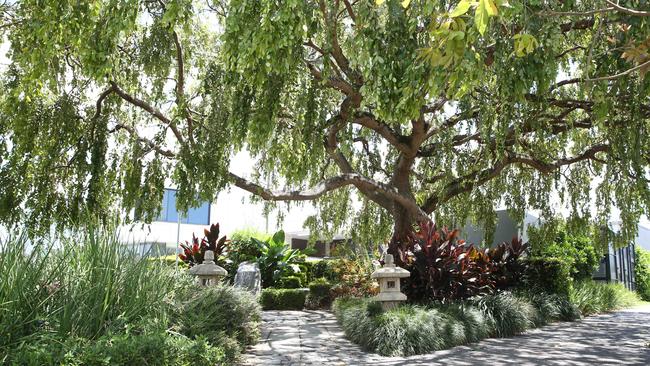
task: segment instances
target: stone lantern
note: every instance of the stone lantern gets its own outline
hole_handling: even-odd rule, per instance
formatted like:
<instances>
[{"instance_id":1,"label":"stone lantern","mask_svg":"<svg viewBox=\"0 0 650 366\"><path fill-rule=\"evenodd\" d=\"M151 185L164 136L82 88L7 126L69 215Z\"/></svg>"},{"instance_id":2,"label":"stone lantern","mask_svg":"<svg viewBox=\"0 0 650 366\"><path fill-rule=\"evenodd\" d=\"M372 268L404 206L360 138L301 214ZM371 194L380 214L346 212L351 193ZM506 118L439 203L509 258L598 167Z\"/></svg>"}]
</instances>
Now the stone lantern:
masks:
<instances>
[{"instance_id":1,"label":"stone lantern","mask_svg":"<svg viewBox=\"0 0 650 366\"><path fill-rule=\"evenodd\" d=\"M189 273L197 278L197 282L199 286L206 286L217 285L220 279L227 275L227 271L223 268L215 264L214 259L214 252L208 249L204 254L204 259L202 264L196 265L189 269Z\"/></svg>"},{"instance_id":2,"label":"stone lantern","mask_svg":"<svg viewBox=\"0 0 650 366\"><path fill-rule=\"evenodd\" d=\"M378 269L372 273L371 278L375 278L379 281L380 289L380 293L374 298L381 303L384 310L389 310L397 306L401 302L407 299L406 295L400 292L400 278L410 277L410 272L400 267L395 266L392 254L386 254L384 259L385 263L383 267Z\"/></svg>"}]
</instances>

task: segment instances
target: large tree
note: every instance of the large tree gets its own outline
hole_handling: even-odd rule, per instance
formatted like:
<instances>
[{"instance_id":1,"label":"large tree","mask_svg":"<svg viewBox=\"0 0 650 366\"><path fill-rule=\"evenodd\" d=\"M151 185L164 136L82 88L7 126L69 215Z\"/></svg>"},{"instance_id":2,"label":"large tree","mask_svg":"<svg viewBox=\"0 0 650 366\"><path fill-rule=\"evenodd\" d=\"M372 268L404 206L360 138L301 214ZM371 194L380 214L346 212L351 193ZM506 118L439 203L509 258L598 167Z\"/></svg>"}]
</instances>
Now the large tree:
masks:
<instances>
[{"instance_id":1,"label":"large tree","mask_svg":"<svg viewBox=\"0 0 650 366\"><path fill-rule=\"evenodd\" d=\"M644 77L650 66L650 13L635 1L588 1L420 0L258 0L202 1L180 0L27 0L0 4L0 28L10 44L10 63L4 72L0 114L0 219L7 223L27 218L29 223L75 223L84 211L105 212L115 208L135 210L136 218L151 219L158 209L166 177L178 185L181 209L208 198L232 184L268 201L315 200L320 214L308 221L311 226L334 230L347 223L358 236L387 237L391 231L404 234L419 218L461 223L470 217L488 225L494 221L494 207L504 204L520 218L528 207L552 213L555 194L577 216L592 216L591 200L596 199L596 218L605 222L613 206L619 208L625 223L632 224L650 209L650 193L647 180L650 157L650 78ZM243 148L258 162L255 174L239 177L228 170L231 156ZM624 233L632 234L635 225L627 225ZM350 198L357 193L361 208Z\"/></svg>"}]
</instances>

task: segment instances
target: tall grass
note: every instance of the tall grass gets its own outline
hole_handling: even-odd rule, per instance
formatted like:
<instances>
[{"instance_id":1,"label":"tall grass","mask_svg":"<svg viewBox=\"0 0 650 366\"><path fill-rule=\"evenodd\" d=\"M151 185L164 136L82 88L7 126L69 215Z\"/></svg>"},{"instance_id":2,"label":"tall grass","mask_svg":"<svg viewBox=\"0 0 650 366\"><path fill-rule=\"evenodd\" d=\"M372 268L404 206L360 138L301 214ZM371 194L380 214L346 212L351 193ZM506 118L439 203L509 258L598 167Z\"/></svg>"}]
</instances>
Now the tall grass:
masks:
<instances>
[{"instance_id":1,"label":"tall grass","mask_svg":"<svg viewBox=\"0 0 650 366\"><path fill-rule=\"evenodd\" d=\"M576 282L570 292L570 299L580 310L583 315L587 315L619 309L636 305L641 301L637 293L627 290L624 285L617 283L604 283L588 280Z\"/></svg>"},{"instance_id":2,"label":"tall grass","mask_svg":"<svg viewBox=\"0 0 650 366\"><path fill-rule=\"evenodd\" d=\"M145 321L154 322L165 316L164 300L172 291L173 281L169 280L169 269L135 256L119 243L117 235L98 230L89 230L74 237L64 237L55 242L45 240L31 244L25 235L11 237L0 244L0 326L1 332L0 347L10 346L22 338L37 333L56 333L64 337L74 336L94 339L108 332Z\"/></svg>"},{"instance_id":3,"label":"tall grass","mask_svg":"<svg viewBox=\"0 0 650 366\"><path fill-rule=\"evenodd\" d=\"M52 256L51 246L40 245L30 248L29 242L25 234L15 237L10 237L0 242L0 348L13 343L19 339L30 334L43 325L43 317L52 294L48 292L45 279L49 278L59 267L55 261L47 261Z\"/></svg>"}]
</instances>

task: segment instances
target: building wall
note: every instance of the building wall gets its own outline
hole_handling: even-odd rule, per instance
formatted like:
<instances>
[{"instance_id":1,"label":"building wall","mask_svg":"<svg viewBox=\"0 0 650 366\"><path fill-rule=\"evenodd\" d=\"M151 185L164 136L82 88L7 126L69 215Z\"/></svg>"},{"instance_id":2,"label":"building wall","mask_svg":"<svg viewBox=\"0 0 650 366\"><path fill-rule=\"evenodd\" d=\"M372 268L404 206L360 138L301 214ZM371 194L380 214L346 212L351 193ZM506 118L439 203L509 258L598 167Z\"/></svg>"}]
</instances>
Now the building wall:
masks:
<instances>
[{"instance_id":1,"label":"building wall","mask_svg":"<svg viewBox=\"0 0 650 366\"><path fill-rule=\"evenodd\" d=\"M270 213L268 219L263 214L263 203L250 203L250 194L237 188L220 193L215 202L210 205L210 223L220 223L220 230L225 236L239 229L250 228L271 233L281 229L286 232L299 231L303 229L303 223L306 217L314 212L310 206L293 206L291 210L285 214L283 222L278 222L278 215L277 211ZM203 230L208 225L180 224L180 231L177 222L153 222L149 224L138 223L119 227L120 237L123 241L132 245L139 245L151 243L164 243L171 254L176 247L177 236L179 232L180 241L191 240L193 232L197 237L202 237Z\"/></svg>"}]
</instances>

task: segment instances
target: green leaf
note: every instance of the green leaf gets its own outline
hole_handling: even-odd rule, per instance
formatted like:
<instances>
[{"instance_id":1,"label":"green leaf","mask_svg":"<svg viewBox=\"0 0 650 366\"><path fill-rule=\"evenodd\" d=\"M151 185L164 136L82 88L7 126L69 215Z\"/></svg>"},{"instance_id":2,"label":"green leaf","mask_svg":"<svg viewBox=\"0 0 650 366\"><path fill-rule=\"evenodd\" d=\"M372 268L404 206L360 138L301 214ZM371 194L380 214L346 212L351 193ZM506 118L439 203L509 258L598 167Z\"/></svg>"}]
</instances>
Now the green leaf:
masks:
<instances>
[{"instance_id":1,"label":"green leaf","mask_svg":"<svg viewBox=\"0 0 650 366\"><path fill-rule=\"evenodd\" d=\"M494 16L498 15L498 10L493 0L480 0L484 3L487 10L488 15L490 16Z\"/></svg>"},{"instance_id":2,"label":"green leaf","mask_svg":"<svg viewBox=\"0 0 650 366\"><path fill-rule=\"evenodd\" d=\"M284 243L285 239L285 234L283 230L280 230L273 235L272 240L277 243Z\"/></svg>"},{"instance_id":3,"label":"green leaf","mask_svg":"<svg viewBox=\"0 0 650 366\"><path fill-rule=\"evenodd\" d=\"M461 0L454 10L448 15L453 18L458 17L467 13L471 5L471 4L469 0Z\"/></svg>"},{"instance_id":4,"label":"green leaf","mask_svg":"<svg viewBox=\"0 0 650 366\"><path fill-rule=\"evenodd\" d=\"M411 0L403 0L401 3L402 7L407 8L409 5Z\"/></svg>"},{"instance_id":5,"label":"green leaf","mask_svg":"<svg viewBox=\"0 0 650 366\"><path fill-rule=\"evenodd\" d=\"M385 1L386 0L375 0L376 5L382 5Z\"/></svg>"},{"instance_id":6,"label":"green leaf","mask_svg":"<svg viewBox=\"0 0 650 366\"><path fill-rule=\"evenodd\" d=\"M488 24L489 18L488 11L486 5L486 1L490 0L479 0L479 3L475 13L475 25L481 35L484 34Z\"/></svg>"}]
</instances>

